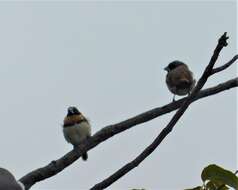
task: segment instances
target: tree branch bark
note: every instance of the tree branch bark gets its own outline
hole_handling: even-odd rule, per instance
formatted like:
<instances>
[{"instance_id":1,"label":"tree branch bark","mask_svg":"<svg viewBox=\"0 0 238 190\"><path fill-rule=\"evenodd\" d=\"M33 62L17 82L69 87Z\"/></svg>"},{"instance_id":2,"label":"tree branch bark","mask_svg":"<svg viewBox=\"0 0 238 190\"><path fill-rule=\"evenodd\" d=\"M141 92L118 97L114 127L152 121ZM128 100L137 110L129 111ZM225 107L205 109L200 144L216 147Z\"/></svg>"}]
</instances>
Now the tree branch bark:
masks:
<instances>
[{"instance_id":1,"label":"tree branch bark","mask_svg":"<svg viewBox=\"0 0 238 190\"><path fill-rule=\"evenodd\" d=\"M235 55L230 61L223 65L219 67L213 69L211 73L212 74L214 74L220 72L224 70L230 66L238 59L238 55Z\"/></svg>"},{"instance_id":2,"label":"tree branch bark","mask_svg":"<svg viewBox=\"0 0 238 190\"><path fill-rule=\"evenodd\" d=\"M151 120L168 113L174 111L179 108L182 104L187 98L187 97L181 99L163 106L150 110L131 118L116 124L110 125L103 128L90 138L87 142L83 142L81 146L84 146L86 150L90 150L101 143L117 134L118 134L133 127ZM57 174L73 163L79 158L80 158L81 154L77 154L74 150L72 150L57 160L53 161L47 165L41 168L39 168L23 176L20 180L25 186L26 190L30 189L30 187L36 183L45 179L53 176ZM237 87L238 87L238 77L219 84L213 87L200 91L197 96L192 101L196 101L203 98L214 95L221 92Z\"/></svg>"},{"instance_id":3,"label":"tree branch bark","mask_svg":"<svg viewBox=\"0 0 238 190\"><path fill-rule=\"evenodd\" d=\"M228 81L220 84L211 88L201 91L196 95L197 91L194 96L194 92L188 97L183 98L179 100L161 107L159 107L143 113L131 118L116 124L107 126L103 128L95 134L90 138L82 143L79 147L78 151L73 150L69 152L62 157L41 168L39 168L22 177L20 180L25 186L26 190L30 189L31 186L38 182L55 175L77 160L81 155L81 151L89 150L93 148L102 142L112 137L113 136L133 127L139 124L149 121L162 115L168 113L177 109L183 104L189 100L189 104L192 102L205 97L216 94L225 90L236 87L238 86L238 77ZM211 60L211 63L215 63L219 53L223 46L217 45L220 46L215 49L214 54ZM197 83L201 85L201 81Z\"/></svg>"},{"instance_id":4,"label":"tree branch bark","mask_svg":"<svg viewBox=\"0 0 238 190\"><path fill-rule=\"evenodd\" d=\"M227 46L227 42L228 36L227 38L226 33L224 33L220 38L218 42L218 44L214 51L213 55L208 65L202 75L191 94L187 98L183 103L181 107L179 108L170 121L167 125L150 145L139 155L133 160L121 168L113 174L101 182L97 184L89 190L101 190L106 188L136 167L155 150L165 138L173 129L178 120L179 120L193 101L193 100L202 88L211 74L213 69L213 67L219 55L219 54L223 47Z\"/></svg>"}]
</instances>

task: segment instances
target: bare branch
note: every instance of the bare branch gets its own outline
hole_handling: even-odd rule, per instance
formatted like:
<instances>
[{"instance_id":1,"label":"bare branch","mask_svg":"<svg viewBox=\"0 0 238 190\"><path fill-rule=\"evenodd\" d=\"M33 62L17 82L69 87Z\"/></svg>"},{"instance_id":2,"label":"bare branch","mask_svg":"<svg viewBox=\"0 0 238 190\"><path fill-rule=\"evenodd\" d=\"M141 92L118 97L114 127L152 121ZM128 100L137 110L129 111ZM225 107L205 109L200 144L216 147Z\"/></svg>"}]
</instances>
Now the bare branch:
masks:
<instances>
[{"instance_id":1,"label":"bare branch","mask_svg":"<svg viewBox=\"0 0 238 190\"><path fill-rule=\"evenodd\" d=\"M103 128L90 138L90 142L85 142L80 146L84 146L86 150L89 150L113 136L131 128L138 125L156 118L160 116L176 110L178 109L187 98L186 97L176 101L168 104L161 107L155 108L131 118L116 124L107 126ZM26 190L36 183L45 179L53 176L60 172L67 167L77 160L81 155L72 150L66 154L62 157L55 161L53 161L49 164L41 168L39 168L27 174L19 180L26 186ZM194 101L228 90L232 88L238 87L238 78L234 78L223 83L217 85L213 87L200 91L198 95L192 100Z\"/></svg>"},{"instance_id":2,"label":"bare branch","mask_svg":"<svg viewBox=\"0 0 238 190\"><path fill-rule=\"evenodd\" d=\"M113 174L106 179L92 187L90 190L101 190L106 188L123 176L136 167L155 150L165 138L173 129L178 120L180 119L186 110L192 102L192 101L203 87L211 73L211 72L216 61L222 48L226 46L227 44L226 39L227 41L226 33L224 33L221 37L218 42L218 44L210 61L204 72L198 82L193 91L184 102L182 105L174 115L170 121L167 125L150 145L138 156L135 159L128 163Z\"/></svg>"},{"instance_id":3,"label":"bare branch","mask_svg":"<svg viewBox=\"0 0 238 190\"><path fill-rule=\"evenodd\" d=\"M230 61L223 65L219 67L213 69L211 73L211 75L216 74L214 73L220 72L224 70L230 66L238 59L238 55L235 55Z\"/></svg>"},{"instance_id":4,"label":"bare branch","mask_svg":"<svg viewBox=\"0 0 238 190\"><path fill-rule=\"evenodd\" d=\"M82 143L78 148L83 151L92 149L93 148L102 142L110 138L115 135L133 127L139 124L149 121L162 115L178 109L184 102L188 100L188 96L175 102L168 104L164 106L153 109L119 123L105 127L99 131L94 135L90 138ZM26 190L36 183L45 179L53 176L60 172L68 166L75 162L81 155L79 151L79 153L73 150L57 160L53 161L49 164L41 168L37 169L22 177L20 180L25 186ZM226 82L199 92L196 97L191 97L193 98L189 100L192 102L197 100L223 91L228 89L233 88L238 86L238 78L233 79ZM219 48L222 49L219 45L213 53L217 55L213 55L212 60L216 60L220 51ZM226 36L225 37L227 40Z\"/></svg>"}]
</instances>

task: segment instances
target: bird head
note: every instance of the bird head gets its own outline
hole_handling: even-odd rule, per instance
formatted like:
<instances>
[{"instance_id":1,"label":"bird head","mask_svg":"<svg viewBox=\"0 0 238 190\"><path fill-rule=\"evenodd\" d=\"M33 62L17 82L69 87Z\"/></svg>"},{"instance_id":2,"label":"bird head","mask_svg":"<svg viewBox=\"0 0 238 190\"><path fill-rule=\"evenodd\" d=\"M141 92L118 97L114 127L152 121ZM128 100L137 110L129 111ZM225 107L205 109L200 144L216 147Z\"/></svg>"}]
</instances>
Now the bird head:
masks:
<instances>
[{"instance_id":1,"label":"bird head","mask_svg":"<svg viewBox=\"0 0 238 190\"><path fill-rule=\"evenodd\" d=\"M69 106L71 107L68 107L68 111L67 116L74 115L80 115L81 114L77 108L73 106Z\"/></svg>"},{"instance_id":2,"label":"bird head","mask_svg":"<svg viewBox=\"0 0 238 190\"><path fill-rule=\"evenodd\" d=\"M184 65L186 64L180 61L176 61L178 60L174 61L168 64L168 66L163 69L168 72L178 67L179 66Z\"/></svg>"}]
</instances>

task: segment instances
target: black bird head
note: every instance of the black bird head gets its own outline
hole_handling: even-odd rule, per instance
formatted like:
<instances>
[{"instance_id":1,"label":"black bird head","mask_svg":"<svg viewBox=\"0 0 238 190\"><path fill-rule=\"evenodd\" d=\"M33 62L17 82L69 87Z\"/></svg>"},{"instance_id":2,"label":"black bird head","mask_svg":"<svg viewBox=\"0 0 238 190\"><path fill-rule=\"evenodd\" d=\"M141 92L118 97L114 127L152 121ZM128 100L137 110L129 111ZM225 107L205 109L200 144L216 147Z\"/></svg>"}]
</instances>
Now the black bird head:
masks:
<instances>
[{"instance_id":1,"label":"black bird head","mask_svg":"<svg viewBox=\"0 0 238 190\"><path fill-rule=\"evenodd\" d=\"M77 108L73 106L69 107L68 106L68 111L67 116L76 115L80 115L81 114Z\"/></svg>"},{"instance_id":2,"label":"black bird head","mask_svg":"<svg viewBox=\"0 0 238 190\"><path fill-rule=\"evenodd\" d=\"M168 64L168 66L163 69L168 72L176 68L181 65L185 65L186 64L180 61L176 61L178 60L174 61Z\"/></svg>"}]
</instances>

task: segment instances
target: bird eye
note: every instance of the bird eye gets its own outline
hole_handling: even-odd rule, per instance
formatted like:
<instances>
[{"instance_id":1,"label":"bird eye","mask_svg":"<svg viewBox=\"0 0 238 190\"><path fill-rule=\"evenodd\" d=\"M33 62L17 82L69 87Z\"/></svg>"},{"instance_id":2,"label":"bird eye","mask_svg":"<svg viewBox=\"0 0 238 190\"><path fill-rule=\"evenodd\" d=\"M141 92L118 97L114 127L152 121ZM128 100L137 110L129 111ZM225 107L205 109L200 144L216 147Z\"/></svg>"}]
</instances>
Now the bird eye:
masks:
<instances>
[{"instance_id":1,"label":"bird eye","mask_svg":"<svg viewBox=\"0 0 238 190\"><path fill-rule=\"evenodd\" d=\"M74 112L74 108L73 107L69 107L68 110L69 113L73 114Z\"/></svg>"},{"instance_id":2,"label":"bird eye","mask_svg":"<svg viewBox=\"0 0 238 190\"><path fill-rule=\"evenodd\" d=\"M74 106L73 108L73 113L77 113L78 112L76 108Z\"/></svg>"},{"instance_id":3,"label":"bird eye","mask_svg":"<svg viewBox=\"0 0 238 190\"><path fill-rule=\"evenodd\" d=\"M77 108L72 106L73 107L69 107L68 109L68 113L71 115L78 114L80 114L80 113Z\"/></svg>"},{"instance_id":4,"label":"bird eye","mask_svg":"<svg viewBox=\"0 0 238 190\"><path fill-rule=\"evenodd\" d=\"M74 114L80 114L79 110L78 110L75 106L73 110Z\"/></svg>"}]
</instances>

